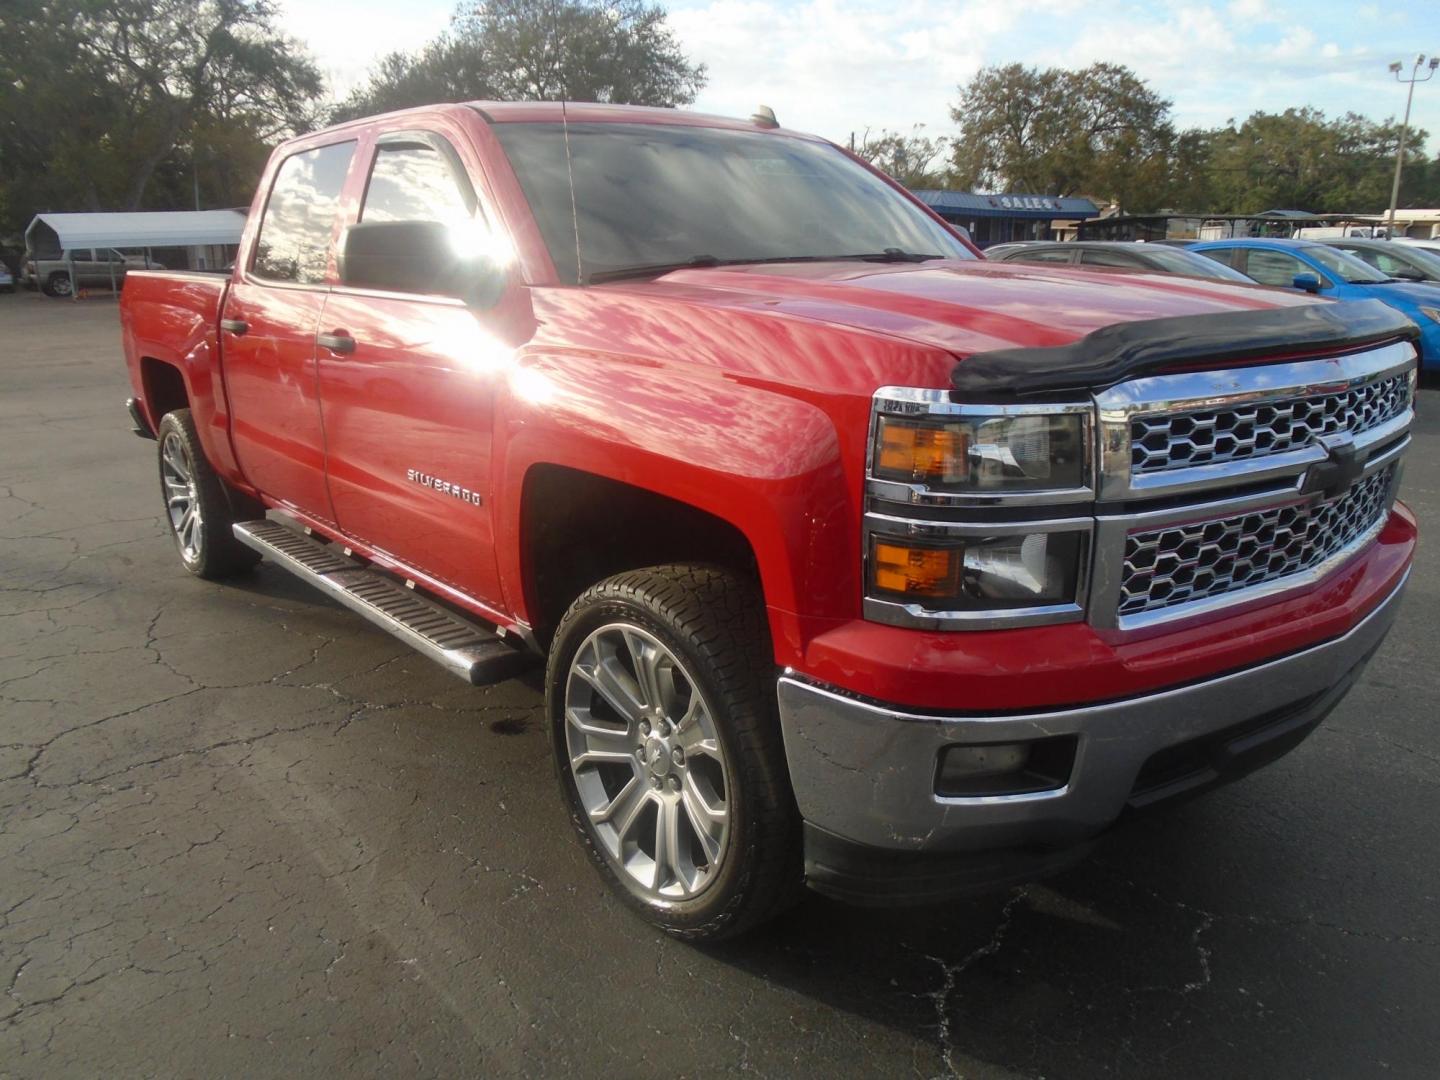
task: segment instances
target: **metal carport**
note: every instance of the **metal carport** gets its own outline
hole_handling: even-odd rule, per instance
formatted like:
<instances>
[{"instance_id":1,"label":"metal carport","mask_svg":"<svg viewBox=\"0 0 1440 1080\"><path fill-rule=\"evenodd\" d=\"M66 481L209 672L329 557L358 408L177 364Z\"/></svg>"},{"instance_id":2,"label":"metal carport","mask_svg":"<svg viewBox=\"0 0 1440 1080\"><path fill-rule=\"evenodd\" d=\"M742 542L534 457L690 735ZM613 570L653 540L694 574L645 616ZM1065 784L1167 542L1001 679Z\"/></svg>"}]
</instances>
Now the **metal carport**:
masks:
<instances>
[{"instance_id":1,"label":"metal carport","mask_svg":"<svg viewBox=\"0 0 1440 1080\"><path fill-rule=\"evenodd\" d=\"M238 245L245 222L245 213L234 210L62 213L42 213L35 216L25 230L26 252L36 252L35 234L42 226L55 234L61 252L72 252L77 248L142 248ZM68 260L73 298L77 293L73 256ZM116 284L111 264L112 290Z\"/></svg>"}]
</instances>

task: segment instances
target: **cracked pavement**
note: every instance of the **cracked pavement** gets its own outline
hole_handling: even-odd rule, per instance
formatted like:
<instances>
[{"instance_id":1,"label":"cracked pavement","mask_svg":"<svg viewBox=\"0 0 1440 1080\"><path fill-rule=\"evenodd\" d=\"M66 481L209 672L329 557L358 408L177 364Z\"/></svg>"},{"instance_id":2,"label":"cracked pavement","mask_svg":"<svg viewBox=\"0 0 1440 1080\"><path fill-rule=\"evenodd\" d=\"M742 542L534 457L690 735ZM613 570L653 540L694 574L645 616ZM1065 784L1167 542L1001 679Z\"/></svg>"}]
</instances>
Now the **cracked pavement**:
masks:
<instances>
[{"instance_id":1,"label":"cracked pavement","mask_svg":"<svg viewBox=\"0 0 1440 1080\"><path fill-rule=\"evenodd\" d=\"M1440 545L1426 542L1397 628L1346 703L1295 753L1249 779L1108 836L1092 860L1055 879L930 911L861 911L814 899L744 942L704 951L656 936L610 899L569 833L545 747L535 678L473 690L269 564L240 584L208 585L183 573L162 522L152 445L129 434L116 304L104 299L73 304L24 293L0 299L0 1022L0 1077L374 1073L623 1076L781 1075L1027 1077L1434 1076L1440 995L1440 812L1440 667L1432 658L1440 599ZM1440 529L1440 392L1427 390L1403 489L1428 530Z\"/></svg>"}]
</instances>

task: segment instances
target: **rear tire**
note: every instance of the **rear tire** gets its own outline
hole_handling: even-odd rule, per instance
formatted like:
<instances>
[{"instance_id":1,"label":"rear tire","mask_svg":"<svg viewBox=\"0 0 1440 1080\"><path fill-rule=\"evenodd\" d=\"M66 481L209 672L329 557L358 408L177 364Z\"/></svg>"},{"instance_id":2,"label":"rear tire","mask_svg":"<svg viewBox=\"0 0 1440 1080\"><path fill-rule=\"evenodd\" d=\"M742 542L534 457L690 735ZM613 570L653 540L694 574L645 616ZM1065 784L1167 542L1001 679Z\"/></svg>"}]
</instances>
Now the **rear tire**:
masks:
<instances>
[{"instance_id":1,"label":"rear tire","mask_svg":"<svg viewBox=\"0 0 1440 1080\"><path fill-rule=\"evenodd\" d=\"M234 522L264 517L264 507L258 501L228 487L215 473L201 447L189 408L169 412L162 420L157 431L158 459L161 491L167 518L183 566L201 579L216 580L247 572L260 561L260 554L238 542L232 532Z\"/></svg>"},{"instance_id":2,"label":"rear tire","mask_svg":"<svg viewBox=\"0 0 1440 1080\"><path fill-rule=\"evenodd\" d=\"M73 290L70 276L64 272L52 272L46 280L43 290L47 295L57 297L67 297L71 295Z\"/></svg>"},{"instance_id":3,"label":"rear tire","mask_svg":"<svg viewBox=\"0 0 1440 1080\"><path fill-rule=\"evenodd\" d=\"M696 942L733 937L776 915L796 899L803 881L799 821L787 772L776 711L773 656L761 598L749 580L723 568L684 564L625 572L593 586L574 602L557 629L546 671L549 729L565 802L578 835L613 891L648 922L675 937Z\"/></svg>"}]
</instances>

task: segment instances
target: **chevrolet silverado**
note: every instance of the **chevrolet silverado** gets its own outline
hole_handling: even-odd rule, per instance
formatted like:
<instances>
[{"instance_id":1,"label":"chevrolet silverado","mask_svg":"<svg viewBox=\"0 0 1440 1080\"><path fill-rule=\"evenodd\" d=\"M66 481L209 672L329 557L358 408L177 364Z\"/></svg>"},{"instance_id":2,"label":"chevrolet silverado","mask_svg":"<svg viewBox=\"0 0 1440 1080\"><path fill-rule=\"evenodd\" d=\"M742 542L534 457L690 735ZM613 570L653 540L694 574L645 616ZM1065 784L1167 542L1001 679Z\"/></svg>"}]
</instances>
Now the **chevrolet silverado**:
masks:
<instances>
[{"instance_id":1,"label":"chevrolet silverado","mask_svg":"<svg viewBox=\"0 0 1440 1080\"><path fill-rule=\"evenodd\" d=\"M543 663L548 721L561 790L578 835L609 884L653 925L694 941L739 933L781 910L805 886L857 903L923 902L1027 879L1071 864L1115 822L1243 774L1295 746L1346 693L1391 626L1417 543L1414 516L1396 499L1415 393L1415 325L1377 301L1335 303L1257 286L1123 271L992 263L900 186L834 144L769 124L606 105L479 103L428 107L339 125L280 145L263 174L232 275L130 272L121 307L133 429L158 443L158 484L182 565L196 576L223 579L269 558L476 685Z\"/></svg>"}]
</instances>

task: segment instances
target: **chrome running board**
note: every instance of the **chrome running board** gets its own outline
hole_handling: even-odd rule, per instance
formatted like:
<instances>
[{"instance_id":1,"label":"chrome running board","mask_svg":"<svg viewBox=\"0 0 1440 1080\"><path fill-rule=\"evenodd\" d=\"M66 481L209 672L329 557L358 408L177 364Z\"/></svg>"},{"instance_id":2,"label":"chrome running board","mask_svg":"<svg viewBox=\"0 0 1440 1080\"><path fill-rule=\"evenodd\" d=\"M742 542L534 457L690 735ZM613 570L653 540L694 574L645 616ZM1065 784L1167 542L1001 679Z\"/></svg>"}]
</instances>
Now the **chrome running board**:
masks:
<instances>
[{"instance_id":1,"label":"chrome running board","mask_svg":"<svg viewBox=\"0 0 1440 1080\"><path fill-rule=\"evenodd\" d=\"M533 658L507 644L494 633L434 603L388 577L364 567L335 548L276 521L264 519L234 524L234 537L474 685L487 685L508 679L532 663Z\"/></svg>"}]
</instances>

